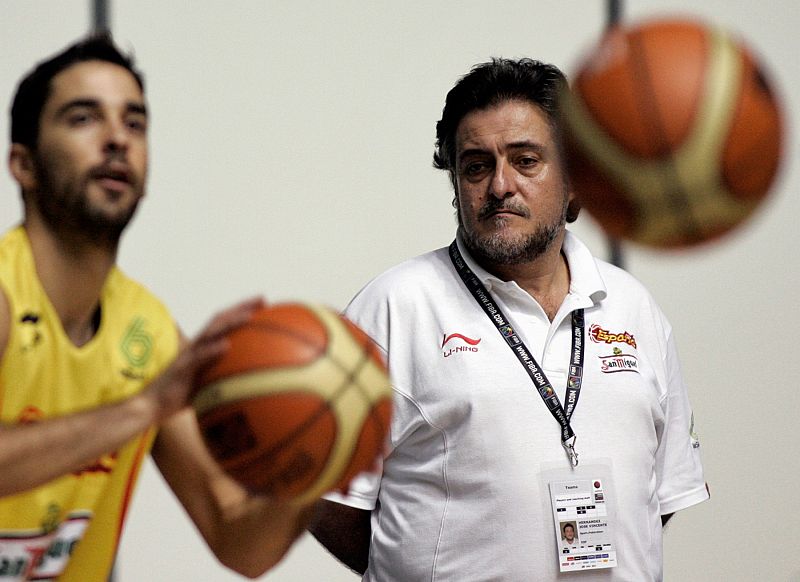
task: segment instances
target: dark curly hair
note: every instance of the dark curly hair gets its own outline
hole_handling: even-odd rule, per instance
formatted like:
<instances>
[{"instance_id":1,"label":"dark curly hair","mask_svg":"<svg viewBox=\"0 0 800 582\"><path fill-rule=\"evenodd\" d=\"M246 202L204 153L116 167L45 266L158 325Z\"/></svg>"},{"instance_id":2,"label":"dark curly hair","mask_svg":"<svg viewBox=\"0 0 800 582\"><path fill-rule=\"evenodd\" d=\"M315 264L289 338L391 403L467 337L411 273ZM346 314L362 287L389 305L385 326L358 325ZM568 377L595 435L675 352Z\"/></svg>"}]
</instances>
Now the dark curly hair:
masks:
<instances>
[{"instance_id":1,"label":"dark curly hair","mask_svg":"<svg viewBox=\"0 0 800 582\"><path fill-rule=\"evenodd\" d=\"M22 144L35 151L37 145L40 125L40 117L45 104L50 95L52 79L62 71L77 63L94 60L106 61L121 66L129 71L139 85L140 89L144 92L144 82L141 73L134 67L133 58L122 53L115 45L108 33L88 37L71 45L59 53L37 64L35 68L23 78L19 84L11 106L11 142Z\"/></svg>"},{"instance_id":2,"label":"dark curly hair","mask_svg":"<svg viewBox=\"0 0 800 582\"><path fill-rule=\"evenodd\" d=\"M517 59L495 58L489 61L475 65L467 74L460 78L454 87L448 92L441 118L436 124L436 140L432 166L438 169L447 170L454 189L457 193L456 166L456 148L455 137L460 122L469 112L488 108L507 101L517 100L528 101L538 106L547 116L560 153L564 157L561 135L560 119L560 101L562 93L569 90L568 81L560 69L553 65L528 58ZM575 200L567 211L567 221L573 223L577 218L580 207Z\"/></svg>"}]
</instances>

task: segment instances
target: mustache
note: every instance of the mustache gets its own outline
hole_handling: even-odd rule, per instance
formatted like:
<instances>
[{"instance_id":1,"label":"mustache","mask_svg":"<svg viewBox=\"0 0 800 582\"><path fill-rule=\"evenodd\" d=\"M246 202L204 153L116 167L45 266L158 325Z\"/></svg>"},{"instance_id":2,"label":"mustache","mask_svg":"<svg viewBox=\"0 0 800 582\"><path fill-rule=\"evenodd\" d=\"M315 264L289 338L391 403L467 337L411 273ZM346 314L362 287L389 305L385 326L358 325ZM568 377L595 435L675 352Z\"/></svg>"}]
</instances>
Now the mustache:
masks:
<instances>
[{"instance_id":1,"label":"mustache","mask_svg":"<svg viewBox=\"0 0 800 582\"><path fill-rule=\"evenodd\" d=\"M129 166L124 152L110 152L102 163L91 168L88 173L90 178L111 177L122 180L129 183L133 183L137 182L136 176Z\"/></svg>"},{"instance_id":2,"label":"mustache","mask_svg":"<svg viewBox=\"0 0 800 582\"><path fill-rule=\"evenodd\" d=\"M478 215L478 219L484 219L488 218L497 212L502 211L514 213L526 218L530 218L530 212L528 208L521 204L512 201L490 198L479 210Z\"/></svg>"}]
</instances>

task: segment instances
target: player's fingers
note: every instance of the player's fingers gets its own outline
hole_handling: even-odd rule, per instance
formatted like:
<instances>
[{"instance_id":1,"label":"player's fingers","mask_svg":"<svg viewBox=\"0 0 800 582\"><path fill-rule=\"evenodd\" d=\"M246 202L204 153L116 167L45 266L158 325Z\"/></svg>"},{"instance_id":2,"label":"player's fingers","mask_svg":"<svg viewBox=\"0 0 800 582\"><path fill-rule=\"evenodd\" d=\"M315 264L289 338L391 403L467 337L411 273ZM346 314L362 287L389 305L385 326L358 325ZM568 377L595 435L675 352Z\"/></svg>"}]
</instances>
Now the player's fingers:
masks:
<instances>
[{"instance_id":1,"label":"player's fingers","mask_svg":"<svg viewBox=\"0 0 800 582\"><path fill-rule=\"evenodd\" d=\"M254 297L245 300L216 314L207 325L198 337L197 341L203 342L208 341L213 341L249 321L255 311L263 307L266 303L262 297Z\"/></svg>"},{"instance_id":2,"label":"player's fingers","mask_svg":"<svg viewBox=\"0 0 800 582\"><path fill-rule=\"evenodd\" d=\"M230 346L230 342L224 337L220 337L215 339L196 344L192 352L192 364L195 369L203 368L222 356Z\"/></svg>"}]
</instances>

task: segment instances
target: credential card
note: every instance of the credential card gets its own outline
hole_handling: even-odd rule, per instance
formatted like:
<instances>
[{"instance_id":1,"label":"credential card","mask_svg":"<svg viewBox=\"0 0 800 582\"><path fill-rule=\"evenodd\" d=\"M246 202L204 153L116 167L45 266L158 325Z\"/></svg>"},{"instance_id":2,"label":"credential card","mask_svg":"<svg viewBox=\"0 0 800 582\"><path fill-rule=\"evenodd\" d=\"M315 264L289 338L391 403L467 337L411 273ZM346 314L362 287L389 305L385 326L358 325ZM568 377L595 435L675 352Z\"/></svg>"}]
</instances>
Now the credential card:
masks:
<instances>
[{"instance_id":1,"label":"credential card","mask_svg":"<svg viewBox=\"0 0 800 582\"><path fill-rule=\"evenodd\" d=\"M615 567L617 563L616 550L613 539L613 526L608 508L609 492L605 489L603 479L597 478L550 482L551 503L554 516L555 531L559 553L559 566L561 572L566 572Z\"/></svg>"}]
</instances>

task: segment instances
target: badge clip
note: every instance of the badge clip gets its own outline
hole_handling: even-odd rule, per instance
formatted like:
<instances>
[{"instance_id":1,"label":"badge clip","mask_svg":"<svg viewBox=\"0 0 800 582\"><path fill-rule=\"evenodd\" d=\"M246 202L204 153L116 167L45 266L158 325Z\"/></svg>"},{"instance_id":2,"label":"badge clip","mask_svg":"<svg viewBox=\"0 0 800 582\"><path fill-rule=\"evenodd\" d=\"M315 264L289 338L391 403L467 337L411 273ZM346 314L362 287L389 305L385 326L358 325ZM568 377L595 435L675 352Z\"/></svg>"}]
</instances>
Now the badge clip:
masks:
<instances>
[{"instance_id":1,"label":"badge clip","mask_svg":"<svg viewBox=\"0 0 800 582\"><path fill-rule=\"evenodd\" d=\"M577 467L579 463L578 459L578 455L575 449L576 436L572 436L571 438L563 442L563 445L567 454L571 464L573 467Z\"/></svg>"}]
</instances>

